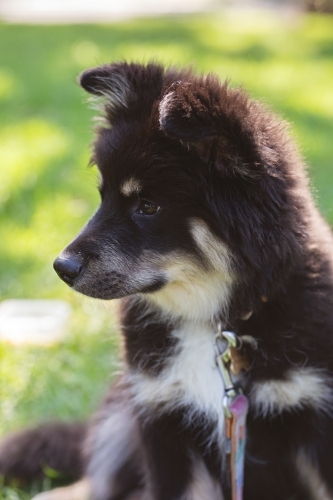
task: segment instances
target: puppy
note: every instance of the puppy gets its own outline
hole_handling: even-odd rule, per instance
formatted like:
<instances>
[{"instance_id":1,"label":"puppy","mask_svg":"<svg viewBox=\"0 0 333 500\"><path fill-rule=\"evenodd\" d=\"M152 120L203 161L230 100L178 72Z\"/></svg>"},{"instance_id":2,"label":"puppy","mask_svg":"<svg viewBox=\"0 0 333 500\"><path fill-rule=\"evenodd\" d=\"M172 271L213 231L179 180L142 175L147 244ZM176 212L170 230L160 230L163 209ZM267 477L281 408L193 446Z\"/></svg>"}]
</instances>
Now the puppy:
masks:
<instances>
[{"instance_id":1,"label":"puppy","mask_svg":"<svg viewBox=\"0 0 333 500\"><path fill-rule=\"evenodd\" d=\"M81 86L101 102L104 122L97 132L92 159L100 171L101 206L80 233L53 263L59 277L77 292L100 299L123 298L121 315L125 350L125 371L90 424L85 441L86 477L93 500L227 500L231 498L229 455L226 450L225 421L222 405L224 386L215 362L214 341L218 326L235 332L240 339L255 338L256 348L246 348L247 369L240 372L235 383L249 399L245 461L244 500L333 500L333 287L333 240L329 229L318 212L311 197L302 160L289 137L286 125L242 90L230 88L212 75L196 76L189 70L166 69L156 64L145 65L117 63L84 71L80 79Z\"/></svg>"}]
</instances>

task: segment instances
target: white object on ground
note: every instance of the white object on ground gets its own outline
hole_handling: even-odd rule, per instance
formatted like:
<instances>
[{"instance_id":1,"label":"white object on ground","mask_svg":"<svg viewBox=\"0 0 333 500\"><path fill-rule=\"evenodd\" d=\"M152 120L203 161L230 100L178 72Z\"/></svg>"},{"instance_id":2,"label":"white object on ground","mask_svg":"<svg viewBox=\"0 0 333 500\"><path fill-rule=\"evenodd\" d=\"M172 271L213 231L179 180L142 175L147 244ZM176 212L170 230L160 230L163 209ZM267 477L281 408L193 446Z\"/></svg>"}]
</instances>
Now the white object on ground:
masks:
<instances>
[{"instance_id":1,"label":"white object on ground","mask_svg":"<svg viewBox=\"0 0 333 500\"><path fill-rule=\"evenodd\" d=\"M71 307L68 303L61 300L42 300L20 299L10 299L3 301L0 305L0 340L9 342L15 344L50 344L62 340L66 335L66 326L71 313Z\"/></svg>"}]
</instances>

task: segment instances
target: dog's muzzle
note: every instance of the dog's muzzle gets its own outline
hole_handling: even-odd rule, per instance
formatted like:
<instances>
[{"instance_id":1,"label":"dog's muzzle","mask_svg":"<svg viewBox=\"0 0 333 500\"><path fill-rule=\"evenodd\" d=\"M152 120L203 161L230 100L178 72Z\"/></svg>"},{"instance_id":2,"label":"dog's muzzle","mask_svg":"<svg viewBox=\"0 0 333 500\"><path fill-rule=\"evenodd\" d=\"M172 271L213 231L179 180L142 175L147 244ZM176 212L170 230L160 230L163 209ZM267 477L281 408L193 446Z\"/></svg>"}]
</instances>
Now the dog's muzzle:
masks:
<instances>
[{"instance_id":1,"label":"dog's muzzle","mask_svg":"<svg viewBox=\"0 0 333 500\"><path fill-rule=\"evenodd\" d=\"M61 255L54 260L53 266L56 272L63 281L67 284L72 287L74 284L75 279L79 276L83 268L83 263L81 259L77 256L61 256Z\"/></svg>"}]
</instances>

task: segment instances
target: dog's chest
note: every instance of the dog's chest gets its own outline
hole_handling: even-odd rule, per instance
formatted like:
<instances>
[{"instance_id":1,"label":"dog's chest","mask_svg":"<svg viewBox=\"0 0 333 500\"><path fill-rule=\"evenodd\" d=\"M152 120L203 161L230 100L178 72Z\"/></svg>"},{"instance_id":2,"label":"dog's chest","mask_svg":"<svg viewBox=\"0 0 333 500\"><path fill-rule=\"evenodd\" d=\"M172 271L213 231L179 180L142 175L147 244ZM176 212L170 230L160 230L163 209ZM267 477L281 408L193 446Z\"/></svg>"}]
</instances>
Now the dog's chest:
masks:
<instances>
[{"instance_id":1,"label":"dog's chest","mask_svg":"<svg viewBox=\"0 0 333 500\"><path fill-rule=\"evenodd\" d=\"M168 353L167 359L162 356L163 366L161 370L157 370L153 373L140 368L140 364L130 370L130 376L133 387L134 398L137 405L142 408L156 408L168 411L183 407L190 413L203 413L216 421L223 419L222 413L223 384L215 363L214 340L214 328L204 325L200 325L187 322L169 332L169 341L173 346L172 351Z\"/></svg>"}]
</instances>

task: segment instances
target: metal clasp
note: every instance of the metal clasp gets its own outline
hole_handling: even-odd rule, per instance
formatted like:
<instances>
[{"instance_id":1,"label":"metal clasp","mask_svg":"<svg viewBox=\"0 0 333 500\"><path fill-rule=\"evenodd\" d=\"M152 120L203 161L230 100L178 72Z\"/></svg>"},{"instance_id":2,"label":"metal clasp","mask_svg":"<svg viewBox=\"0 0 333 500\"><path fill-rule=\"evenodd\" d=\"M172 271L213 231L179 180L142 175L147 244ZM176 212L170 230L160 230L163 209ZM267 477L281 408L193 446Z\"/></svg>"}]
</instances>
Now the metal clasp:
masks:
<instances>
[{"instance_id":1,"label":"metal clasp","mask_svg":"<svg viewBox=\"0 0 333 500\"><path fill-rule=\"evenodd\" d=\"M230 347L234 347L238 349L242 348L242 340L237 337L235 333L228 331L222 331L222 327L219 323L217 333L215 336L215 343L216 363L219 369L224 386L223 409L226 418L231 419L232 417L229 407L236 396L243 393L240 389L236 389L232 380L230 370Z\"/></svg>"},{"instance_id":2,"label":"metal clasp","mask_svg":"<svg viewBox=\"0 0 333 500\"><path fill-rule=\"evenodd\" d=\"M230 455L231 483L231 492L233 500L243 500L244 464L246 437L246 419L249 406L248 399L243 394L240 388L236 388L231 377L231 352L235 349L241 349L243 345L243 339L237 337L235 333L227 331L222 331L222 327L219 323L217 333L215 336L215 343L216 361L223 383L224 387L223 408L225 416L225 434L224 449L226 454Z\"/></svg>"}]
</instances>

